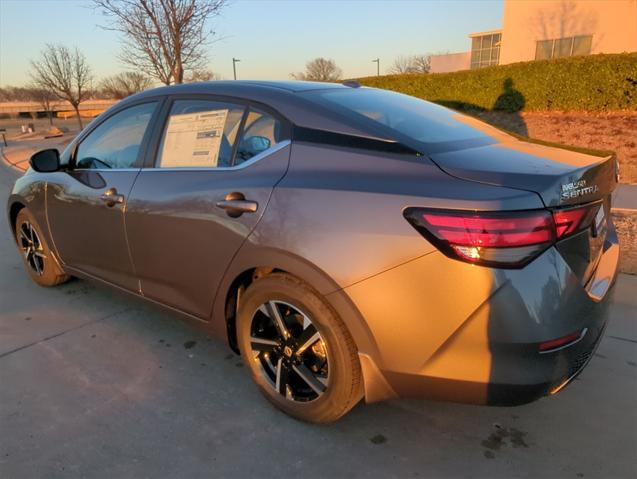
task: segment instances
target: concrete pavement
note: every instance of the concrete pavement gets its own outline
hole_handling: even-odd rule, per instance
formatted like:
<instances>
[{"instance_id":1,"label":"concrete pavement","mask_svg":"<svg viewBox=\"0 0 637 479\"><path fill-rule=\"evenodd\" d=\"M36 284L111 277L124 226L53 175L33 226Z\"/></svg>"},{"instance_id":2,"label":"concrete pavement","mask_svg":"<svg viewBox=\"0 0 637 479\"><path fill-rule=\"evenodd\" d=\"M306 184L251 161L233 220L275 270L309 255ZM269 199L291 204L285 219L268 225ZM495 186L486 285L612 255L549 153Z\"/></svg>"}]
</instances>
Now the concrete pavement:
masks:
<instances>
[{"instance_id":1,"label":"concrete pavement","mask_svg":"<svg viewBox=\"0 0 637 479\"><path fill-rule=\"evenodd\" d=\"M633 184L619 184L614 192L612 202L613 209L618 210L637 210L637 185Z\"/></svg>"},{"instance_id":2,"label":"concrete pavement","mask_svg":"<svg viewBox=\"0 0 637 479\"><path fill-rule=\"evenodd\" d=\"M225 345L196 332L171 315L125 295L79 280L51 289L40 288L27 279L4 217L0 224L0 478L102 477L106 478L169 477L486 477L491 478L532 477L598 478L637 477L637 296L637 276L620 275L611 309L611 322L594 359L578 380L559 395L517 408L489 408L428 401L401 401L359 406L335 425L313 426L297 422L276 411L259 395L239 361ZM15 173L0 164L0 202L3 206Z\"/></svg>"}]
</instances>

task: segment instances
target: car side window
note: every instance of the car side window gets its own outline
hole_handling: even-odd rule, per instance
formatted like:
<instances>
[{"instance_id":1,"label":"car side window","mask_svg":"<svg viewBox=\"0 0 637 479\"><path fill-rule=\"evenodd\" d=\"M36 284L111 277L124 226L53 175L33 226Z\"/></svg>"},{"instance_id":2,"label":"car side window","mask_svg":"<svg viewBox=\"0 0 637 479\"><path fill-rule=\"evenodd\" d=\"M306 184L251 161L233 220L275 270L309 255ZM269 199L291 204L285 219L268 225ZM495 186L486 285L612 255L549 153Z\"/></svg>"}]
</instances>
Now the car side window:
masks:
<instances>
[{"instance_id":1,"label":"car side window","mask_svg":"<svg viewBox=\"0 0 637 479\"><path fill-rule=\"evenodd\" d=\"M226 167L231 166L233 149L245 110L244 106L222 102L207 100L176 100L173 104L165 126L159 150L157 166L163 168L203 167L207 168Z\"/></svg>"},{"instance_id":2,"label":"car side window","mask_svg":"<svg viewBox=\"0 0 637 479\"><path fill-rule=\"evenodd\" d=\"M138 163L138 157L143 138L158 102L152 102L133 106L115 114L106 120L81 141L75 153L75 168L80 169L115 169L134 168Z\"/></svg>"},{"instance_id":3,"label":"car side window","mask_svg":"<svg viewBox=\"0 0 637 479\"><path fill-rule=\"evenodd\" d=\"M256 108L250 108L238 147L234 165L238 165L248 160L254 156L265 151L274 146L282 140L281 135L281 122L271 115Z\"/></svg>"}]
</instances>

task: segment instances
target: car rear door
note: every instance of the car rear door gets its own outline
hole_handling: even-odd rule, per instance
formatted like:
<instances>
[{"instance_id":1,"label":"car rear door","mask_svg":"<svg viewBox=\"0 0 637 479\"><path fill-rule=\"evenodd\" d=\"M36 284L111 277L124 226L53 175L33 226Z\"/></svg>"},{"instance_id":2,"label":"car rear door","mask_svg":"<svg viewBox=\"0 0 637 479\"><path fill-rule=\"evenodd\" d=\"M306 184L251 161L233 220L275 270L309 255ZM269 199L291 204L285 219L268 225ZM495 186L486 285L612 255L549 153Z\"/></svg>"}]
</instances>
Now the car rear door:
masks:
<instances>
[{"instance_id":1,"label":"car rear door","mask_svg":"<svg viewBox=\"0 0 637 479\"><path fill-rule=\"evenodd\" d=\"M145 167L141 170L127 204L126 225L132 257L144 296L205 320L209 319L215 292L232 258L262 216L274 186L286 172L289 158L289 128L284 120L263 107L257 108L240 101L221 98L175 96L165 108L164 118L154 133L154 147L148 153Z\"/></svg>"},{"instance_id":2,"label":"car rear door","mask_svg":"<svg viewBox=\"0 0 637 479\"><path fill-rule=\"evenodd\" d=\"M47 184L47 218L56 249L63 263L68 267L133 291L139 290L128 248L125 230L124 216L128 201L128 196L141 167L144 146L160 100L147 100L132 105L128 105L91 125L88 130L73 147L68 170L56 173Z\"/></svg>"}]
</instances>

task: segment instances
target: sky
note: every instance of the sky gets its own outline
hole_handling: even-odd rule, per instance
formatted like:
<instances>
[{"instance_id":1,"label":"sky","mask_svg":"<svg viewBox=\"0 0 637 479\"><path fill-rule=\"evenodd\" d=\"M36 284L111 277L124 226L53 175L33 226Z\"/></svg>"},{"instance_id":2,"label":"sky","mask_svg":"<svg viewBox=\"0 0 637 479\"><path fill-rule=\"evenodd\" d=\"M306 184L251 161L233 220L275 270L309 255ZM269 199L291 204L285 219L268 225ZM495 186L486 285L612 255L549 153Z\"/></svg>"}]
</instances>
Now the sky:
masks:
<instances>
[{"instance_id":1,"label":"sky","mask_svg":"<svg viewBox=\"0 0 637 479\"><path fill-rule=\"evenodd\" d=\"M220 16L214 19L210 26L216 33L217 40L206 47L209 59L208 67L224 79L232 79L232 57L242 60L237 65L237 79L290 79L290 73L303 71L307 61L320 56L333 59L342 70L345 78L368 76L376 73L375 58L380 58L381 73L385 72L398 55L466 51L470 50L469 33L501 28L503 0L455 0L451 1L411 0L376 1L368 0L231 0ZM46 43L57 43L79 48L85 55L97 81L127 69L116 59L121 46L119 33L100 28L109 20L83 0L0 0L0 86L23 85L29 81L30 60L36 58Z\"/></svg>"}]
</instances>

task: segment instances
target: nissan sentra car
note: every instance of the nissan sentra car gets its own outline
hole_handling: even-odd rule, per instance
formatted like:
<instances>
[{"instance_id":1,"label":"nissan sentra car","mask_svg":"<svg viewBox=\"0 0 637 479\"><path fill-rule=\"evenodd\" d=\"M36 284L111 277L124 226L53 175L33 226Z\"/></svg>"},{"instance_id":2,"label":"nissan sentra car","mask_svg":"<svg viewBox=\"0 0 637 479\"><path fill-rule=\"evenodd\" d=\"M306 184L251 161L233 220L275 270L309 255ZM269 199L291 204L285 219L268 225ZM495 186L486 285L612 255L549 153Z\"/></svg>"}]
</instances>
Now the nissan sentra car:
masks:
<instances>
[{"instance_id":1,"label":"nissan sentra car","mask_svg":"<svg viewBox=\"0 0 637 479\"><path fill-rule=\"evenodd\" d=\"M610 214L611 194L617 183L617 163L613 154L595 154L525 141L455 111L406 95L344 83L221 81L158 88L127 97L98 117L61 152L46 149L33 155L27 173L17 181L8 202L8 217L29 276L41 286L54 286L76 277L99 281L168 308L223 340L242 357L259 389L276 407L297 418L315 423L336 420L364 398L368 403L402 396L490 405L518 405L558 392L584 368L601 338L618 261L618 242Z\"/></svg>"}]
</instances>

